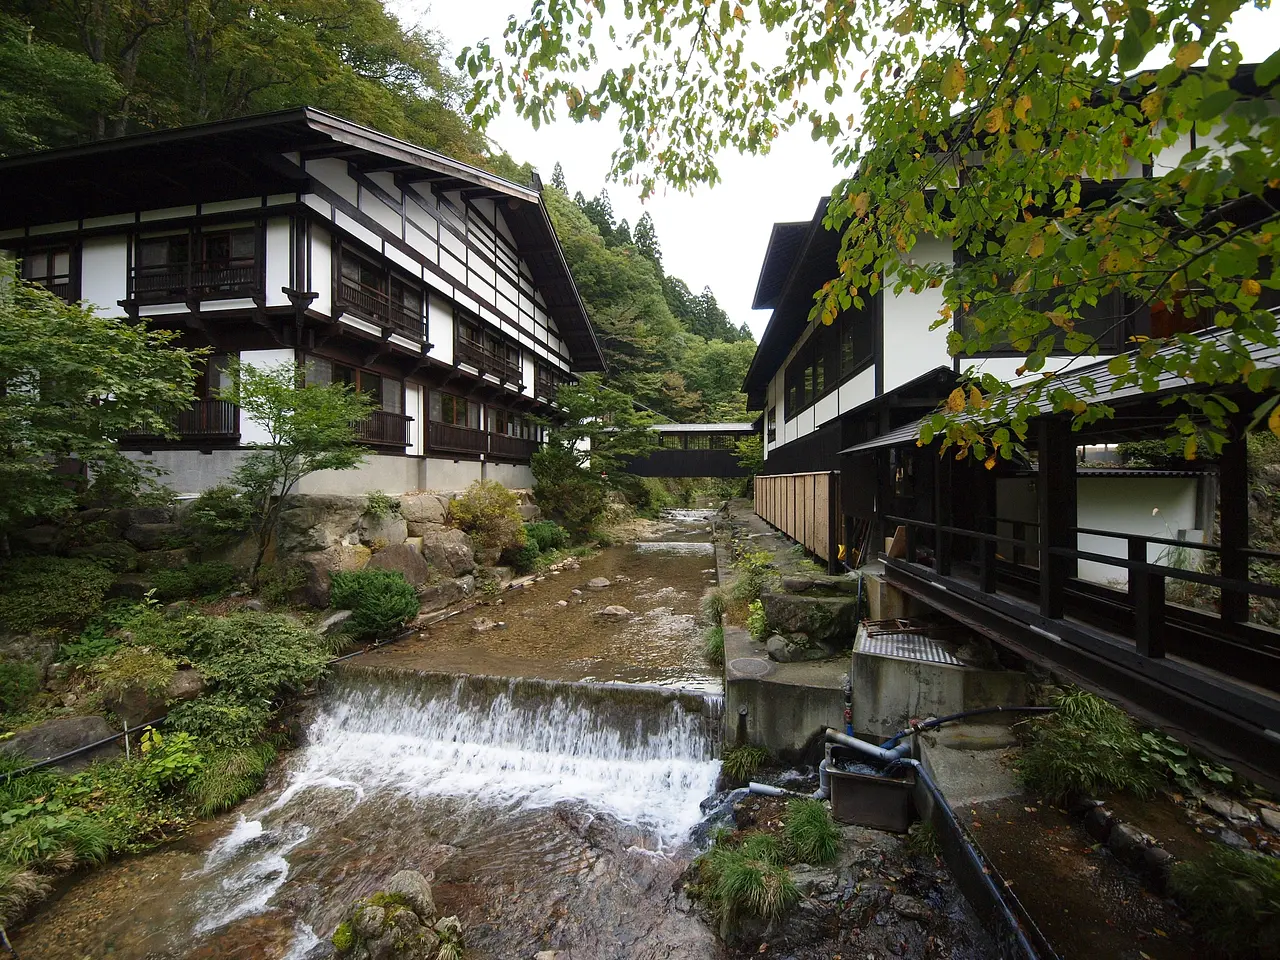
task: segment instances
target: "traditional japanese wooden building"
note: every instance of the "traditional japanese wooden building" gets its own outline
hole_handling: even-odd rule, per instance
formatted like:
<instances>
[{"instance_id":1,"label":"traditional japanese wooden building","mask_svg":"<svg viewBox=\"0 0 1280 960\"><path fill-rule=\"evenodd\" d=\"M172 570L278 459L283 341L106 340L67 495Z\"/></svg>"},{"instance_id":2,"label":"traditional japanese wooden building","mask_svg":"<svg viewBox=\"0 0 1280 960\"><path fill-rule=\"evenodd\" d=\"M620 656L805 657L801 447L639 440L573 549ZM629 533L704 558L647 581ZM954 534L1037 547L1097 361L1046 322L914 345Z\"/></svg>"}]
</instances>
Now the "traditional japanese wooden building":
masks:
<instances>
[{"instance_id":1,"label":"traditional japanese wooden building","mask_svg":"<svg viewBox=\"0 0 1280 960\"><path fill-rule=\"evenodd\" d=\"M292 360L303 365L309 382L347 382L373 397L378 407L357 429L372 454L359 470L307 478L306 493L458 488L483 475L520 488L532 485L528 463L541 435L530 415L549 412L556 387L582 372L604 370L602 354L541 199L539 181L525 186L309 107L277 113L145 134L0 160L0 251L20 259L22 274L69 300L84 300L104 315L122 315L181 332L181 344L213 351L198 381L196 404L176 417L176 437L128 436L120 444L168 471L167 482L181 493L195 493L229 476L247 446L262 439L262 429L217 395L230 356L258 366Z\"/></svg>"}]
</instances>

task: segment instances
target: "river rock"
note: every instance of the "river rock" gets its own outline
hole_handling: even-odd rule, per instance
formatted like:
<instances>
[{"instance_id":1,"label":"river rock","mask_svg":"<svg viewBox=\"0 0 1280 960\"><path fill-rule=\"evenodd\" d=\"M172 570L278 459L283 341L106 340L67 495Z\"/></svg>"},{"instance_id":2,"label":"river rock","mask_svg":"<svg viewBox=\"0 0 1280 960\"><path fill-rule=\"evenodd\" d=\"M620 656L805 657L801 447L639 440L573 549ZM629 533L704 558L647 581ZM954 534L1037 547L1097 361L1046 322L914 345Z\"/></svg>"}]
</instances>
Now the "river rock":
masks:
<instances>
[{"instance_id":1,"label":"river rock","mask_svg":"<svg viewBox=\"0 0 1280 960\"><path fill-rule=\"evenodd\" d=\"M830 656L830 652L819 644L811 642L802 634L786 637L775 633L766 642L768 656L777 662L786 663L811 661L824 659Z\"/></svg>"},{"instance_id":2,"label":"river rock","mask_svg":"<svg viewBox=\"0 0 1280 960\"><path fill-rule=\"evenodd\" d=\"M1110 811L1105 806L1096 806L1085 815L1084 823L1086 831L1093 839L1101 843L1106 842L1112 829L1113 817Z\"/></svg>"},{"instance_id":3,"label":"river rock","mask_svg":"<svg viewBox=\"0 0 1280 960\"><path fill-rule=\"evenodd\" d=\"M409 545L404 542L387 547L373 554L367 564L367 568L399 572L416 588L421 588L438 578L436 572L423 556Z\"/></svg>"},{"instance_id":4,"label":"river rock","mask_svg":"<svg viewBox=\"0 0 1280 960\"><path fill-rule=\"evenodd\" d=\"M1256 818L1248 807L1232 799L1217 794L1213 794L1204 798L1202 802L1205 807L1221 818L1230 822L1239 823L1253 822Z\"/></svg>"},{"instance_id":5,"label":"river rock","mask_svg":"<svg viewBox=\"0 0 1280 960\"><path fill-rule=\"evenodd\" d=\"M441 526L445 525L447 500L436 494L419 492L402 496L400 502L400 515L409 523L423 523Z\"/></svg>"},{"instance_id":6,"label":"river rock","mask_svg":"<svg viewBox=\"0 0 1280 960\"><path fill-rule=\"evenodd\" d=\"M777 632L785 634L802 633L814 642L832 641L852 637L856 631L859 606L855 597L843 596L833 597L766 592L760 598L768 624Z\"/></svg>"},{"instance_id":7,"label":"river rock","mask_svg":"<svg viewBox=\"0 0 1280 960\"><path fill-rule=\"evenodd\" d=\"M802 863L790 868L791 878L803 897L810 897L833 893L839 889L839 876L837 870L807 865Z\"/></svg>"},{"instance_id":8,"label":"river rock","mask_svg":"<svg viewBox=\"0 0 1280 960\"><path fill-rule=\"evenodd\" d=\"M199 672L193 669L182 669L174 672L163 691L156 693L150 692L139 686L130 686L111 696L104 696L103 705L121 718L132 728L156 720L167 712L169 705L194 699L204 690L204 682Z\"/></svg>"},{"instance_id":9,"label":"river rock","mask_svg":"<svg viewBox=\"0 0 1280 960\"><path fill-rule=\"evenodd\" d=\"M477 617L472 622L472 628L474 632L480 633L484 633L496 630L503 630L507 628L507 623L500 621L495 621L486 617Z\"/></svg>"},{"instance_id":10,"label":"river rock","mask_svg":"<svg viewBox=\"0 0 1280 960\"><path fill-rule=\"evenodd\" d=\"M591 589L605 589L611 587L612 583L609 579L602 577L598 577L592 579L587 582L586 586Z\"/></svg>"},{"instance_id":11,"label":"river rock","mask_svg":"<svg viewBox=\"0 0 1280 960\"><path fill-rule=\"evenodd\" d=\"M556 607L568 607L568 601L562 599L557 601L556 602Z\"/></svg>"},{"instance_id":12,"label":"river rock","mask_svg":"<svg viewBox=\"0 0 1280 960\"><path fill-rule=\"evenodd\" d=\"M290 498L280 513L278 552L282 555L304 554L324 550L356 534L358 524L366 509L366 498L328 495L298 495Z\"/></svg>"},{"instance_id":13,"label":"river rock","mask_svg":"<svg viewBox=\"0 0 1280 960\"><path fill-rule=\"evenodd\" d=\"M335 635L343 631L353 615L353 610L339 610L328 616L316 627L316 631L319 635L327 637Z\"/></svg>"},{"instance_id":14,"label":"river rock","mask_svg":"<svg viewBox=\"0 0 1280 960\"><path fill-rule=\"evenodd\" d=\"M422 556L442 575L455 577L474 572L476 565L476 557L471 539L460 530L447 528L442 530L422 534Z\"/></svg>"},{"instance_id":15,"label":"river rock","mask_svg":"<svg viewBox=\"0 0 1280 960\"><path fill-rule=\"evenodd\" d=\"M424 613L436 612L462 600L470 594L468 579L473 590L474 578L467 578L441 578L425 586L419 591L420 611Z\"/></svg>"},{"instance_id":16,"label":"river rock","mask_svg":"<svg viewBox=\"0 0 1280 960\"><path fill-rule=\"evenodd\" d=\"M1147 839L1144 833L1133 825L1122 823L1116 823L1111 830L1107 842L1108 847L1117 858L1131 867L1140 867L1143 863L1143 855L1147 845Z\"/></svg>"},{"instance_id":17,"label":"river rock","mask_svg":"<svg viewBox=\"0 0 1280 960\"><path fill-rule=\"evenodd\" d=\"M434 960L442 942L456 945L460 954L462 945L462 928L456 917L436 918L434 900L428 879L419 872L404 870L394 875L384 890L353 904L332 937L332 944L337 955L355 960Z\"/></svg>"},{"instance_id":18,"label":"river rock","mask_svg":"<svg viewBox=\"0 0 1280 960\"><path fill-rule=\"evenodd\" d=\"M927 903L913 897L903 894L896 894L891 897L889 905L890 909L903 918L917 920L928 920L934 913Z\"/></svg>"},{"instance_id":19,"label":"river rock","mask_svg":"<svg viewBox=\"0 0 1280 960\"><path fill-rule=\"evenodd\" d=\"M331 588L331 573L359 569L371 560L371 552L367 547L342 543L335 543L323 550L310 552L294 558L290 562L303 570L306 580L294 598L318 608L328 607Z\"/></svg>"},{"instance_id":20,"label":"river rock","mask_svg":"<svg viewBox=\"0 0 1280 960\"><path fill-rule=\"evenodd\" d=\"M142 551L155 551L173 547L183 536L182 528L178 524L170 523L135 523L124 530L124 539Z\"/></svg>"},{"instance_id":21,"label":"river rock","mask_svg":"<svg viewBox=\"0 0 1280 960\"><path fill-rule=\"evenodd\" d=\"M814 584L813 579L807 577L789 576L781 578L781 586L784 591L791 593L803 593L813 588Z\"/></svg>"},{"instance_id":22,"label":"river rock","mask_svg":"<svg viewBox=\"0 0 1280 960\"><path fill-rule=\"evenodd\" d=\"M1270 831L1274 833L1280 833L1280 812L1266 807L1262 807L1259 812L1263 825Z\"/></svg>"},{"instance_id":23,"label":"river rock","mask_svg":"<svg viewBox=\"0 0 1280 960\"><path fill-rule=\"evenodd\" d=\"M46 760L117 734L102 716L83 716L53 719L18 732L9 739L0 743L0 753L21 756L33 762ZM115 741L53 765L67 773L82 770L94 761L113 757L124 752L120 741Z\"/></svg>"},{"instance_id":24,"label":"river rock","mask_svg":"<svg viewBox=\"0 0 1280 960\"><path fill-rule=\"evenodd\" d=\"M619 605L609 605L596 613L599 618L616 621L619 621L633 616L631 611L623 606Z\"/></svg>"},{"instance_id":25,"label":"river rock","mask_svg":"<svg viewBox=\"0 0 1280 960\"><path fill-rule=\"evenodd\" d=\"M387 894L402 898L407 906L422 918L434 917L436 912L431 885L426 877L417 871L401 870L392 876L385 887Z\"/></svg>"},{"instance_id":26,"label":"river rock","mask_svg":"<svg viewBox=\"0 0 1280 960\"><path fill-rule=\"evenodd\" d=\"M408 536L407 522L402 516L392 513L381 517L366 513L360 519L357 529L360 542L368 546L379 545L383 547L403 544Z\"/></svg>"}]
</instances>

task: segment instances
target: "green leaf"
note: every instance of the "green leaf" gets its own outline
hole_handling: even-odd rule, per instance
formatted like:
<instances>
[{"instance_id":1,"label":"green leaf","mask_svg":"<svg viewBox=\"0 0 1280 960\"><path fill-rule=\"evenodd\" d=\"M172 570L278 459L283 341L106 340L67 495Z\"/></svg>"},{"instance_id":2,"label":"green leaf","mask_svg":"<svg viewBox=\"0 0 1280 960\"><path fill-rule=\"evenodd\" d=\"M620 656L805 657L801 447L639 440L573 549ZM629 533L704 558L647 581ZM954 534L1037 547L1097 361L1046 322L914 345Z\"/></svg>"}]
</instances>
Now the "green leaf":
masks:
<instances>
[{"instance_id":1,"label":"green leaf","mask_svg":"<svg viewBox=\"0 0 1280 960\"><path fill-rule=\"evenodd\" d=\"M1255 69L1254 79L1260 87L1266 88L1272 85L1280 75L1280 48L1269 56Z\"/></svg>"},{"instance_id":2,"label":"green leaf","mask_svg":"<svg viewBox=\"0 0 1280 960\"><path fill-rule=\"evenodd\" d=\"M1197 117L1201 120L1209 120L1216 119L1233 103L1240 97L1235 90L1228 88L1211 93L1202 100L1197 108Z\"/></svg>"},{"instance_id":3,"label":"green leaf","mask_svg":"<svg viewBox=\"0 0 1280 960\"><path fill-rule=\"evenodd\" d=\"M1108 363L1108 371L1117 377L1121 377L1129 373L1131 366L1129 354L1121 354L1111 359Z\"/></svg>"}]
</instances>

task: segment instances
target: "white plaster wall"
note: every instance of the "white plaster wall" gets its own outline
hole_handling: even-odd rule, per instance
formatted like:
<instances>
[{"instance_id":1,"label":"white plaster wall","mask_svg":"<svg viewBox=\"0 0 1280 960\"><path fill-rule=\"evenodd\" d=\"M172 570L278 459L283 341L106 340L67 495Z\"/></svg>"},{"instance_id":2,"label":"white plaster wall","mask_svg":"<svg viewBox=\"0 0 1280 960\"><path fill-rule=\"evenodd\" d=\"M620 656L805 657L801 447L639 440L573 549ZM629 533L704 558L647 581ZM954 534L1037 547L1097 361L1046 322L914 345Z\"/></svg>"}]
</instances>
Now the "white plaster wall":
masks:
<instances>
[{"instance_id":1,"label":"white plaster wall","mask_svg":"<svg viewBox=\"0 0 1280 960\"><path fill-rule=\"evenodd\" d=\"M295 353L292 348L266 350L242 351L239 356L242 363L251 367L263 368L283 363L296 362ZM242 412L240 419L241 443L246 445L269 442L269 436L262 424L250 418Z\"/></svg>"},{"instance_id":2,"label":"white plaster wall","mask_svg":"<svg viewBox=\"0 0 1280 960\"><path fill-rule=\"evenodd\" d=\"M453 311L447 300L433 293L428 300L428 339L433 345L430 356L452 365L454 358L453 354L454 336Z\"/></svg>"},{"instance_id":3,"label":"white plaster wall","mask_svg":"<svg viewBox=\"0 0 1280 960\"><path fill-rule=\"evenodd\" d=\"M405 413L414 419L408 424L409 440L408 452L412 455L422 455L424 451L423 439L424 407L424 400L426 388L416 383L406 382L405 387Z\"/></svg>"},{"instance_id":4,"label":"white plaster wall","mask_svg":"<svg viewBox=\"0 0 1280 960\"><path fill-rule=\"evenodd\" d=\"M1177 539L1180 531L1185 531L1188 542L1204 542L1204 531L1195 528L1198 482L1197 478L1095 478L1083 477L1077 480L1079 526L1122 533L1133 533ZM1114 582L1127 586L1128 578L1126 569L1083 559L1079 564L1081 578L1100 583ZM1127 556L1127 542L1120 539L1080 534L1078 549L1122 558ZM1166 548L1160 545L1148 544L1148 560L1157 561ZM1197 551L1192 551L1193 560L1197 558Z\"/></svg>"},{"instance_id":5,"label":"white plaster wall","mask_svg":"<svg viewBox=\"0 0 1280 960\"><path fill-rule=\"evenodd\" d=\"M883 392L888 392L940 366L951 366L951 360L946 347L947 327L930 330L931 325L938 319L943 300L941 287L912 293L906 289L896 295L891 288L883 291L884 340ZM952 251L949 241L923 237L911 252L913 260L920 263L951 263Z\"/></svg>"},{"instance_id":6,"label":"white plaster wall","mask_svg":"<svg viewBox=\"0 0 1280 960\"><path fill-rule=\"evenodd\" d=\"M267 223L266 236L266 305L271 306L289 305L290 301L282 288L292 287L291 265L291 220L286 217L270 218Z\"/></svg>"},{"instance_id":7,"label":"white plaster wall","mask_svg":"<svg viewBox=\"0 0 1280 960\"><path fill-rule=\"evenodd\" d=\"M334 158L321 158L307 161L305 166L308 173L354 205L358 202L358 186L349 175L347 161Z\"/></svg>"},{"instance_id":8,"label":"white plaster wall","mask_svg":"<svg viewBox=\"0 0 1280 960\"><path fill-rule=\"evenodd\" d=\"M319 293L311 308L325 315L331 315L333 310L332 239L331 234L323 228L313 224L310 235L310 270L308 291Z\"/></svg>"},{"instance_id":9,"label":"white plaster wall","mask_svg":"<svg viewBox=\"0 0 1280 960\"><path fill-rule=\"evenodd\" d=\"M94 305L99 316L119 316L123 313L117 302L127 297L127 239L123 237L97 237L84 240L81 255L81 298Z\"/></svg>"},{"instance_id":10,"label":"white plaster wall","mask_svg":"<svg viewBox=\"0 0 1280 960\"><path fill-rule=\"evenodd\" d=\"M418 484L417 489L450 491L461 490L482 477L482 465L479 461L451 460L427 457L419 460Z\"/></svg>"}]
</instances>

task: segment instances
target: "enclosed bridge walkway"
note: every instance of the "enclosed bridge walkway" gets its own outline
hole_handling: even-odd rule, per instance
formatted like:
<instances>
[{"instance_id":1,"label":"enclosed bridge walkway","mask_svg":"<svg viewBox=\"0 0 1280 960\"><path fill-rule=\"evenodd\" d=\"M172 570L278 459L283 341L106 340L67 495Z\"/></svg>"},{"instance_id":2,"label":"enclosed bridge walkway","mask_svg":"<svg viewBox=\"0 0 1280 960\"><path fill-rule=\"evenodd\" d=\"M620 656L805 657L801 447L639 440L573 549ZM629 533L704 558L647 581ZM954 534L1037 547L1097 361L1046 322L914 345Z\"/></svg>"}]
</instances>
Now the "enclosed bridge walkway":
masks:
<instances>
[{"instance_id":1,"label":"enclosed bridge walkway","mask_svg":"<svg viewBox=\"0 0 1280 960\"><path fill-rule=\"evenodd\" d=\"M723 478L740 478L749 476L749 471L740 465L737 443L752 436L756 431L752 423L697 423L693 424L659 424L652 428L658 435L658 446L646 456L629 461L624 469L635 476L663 478L700 477Z\"/></svg>"}]
</instances>

